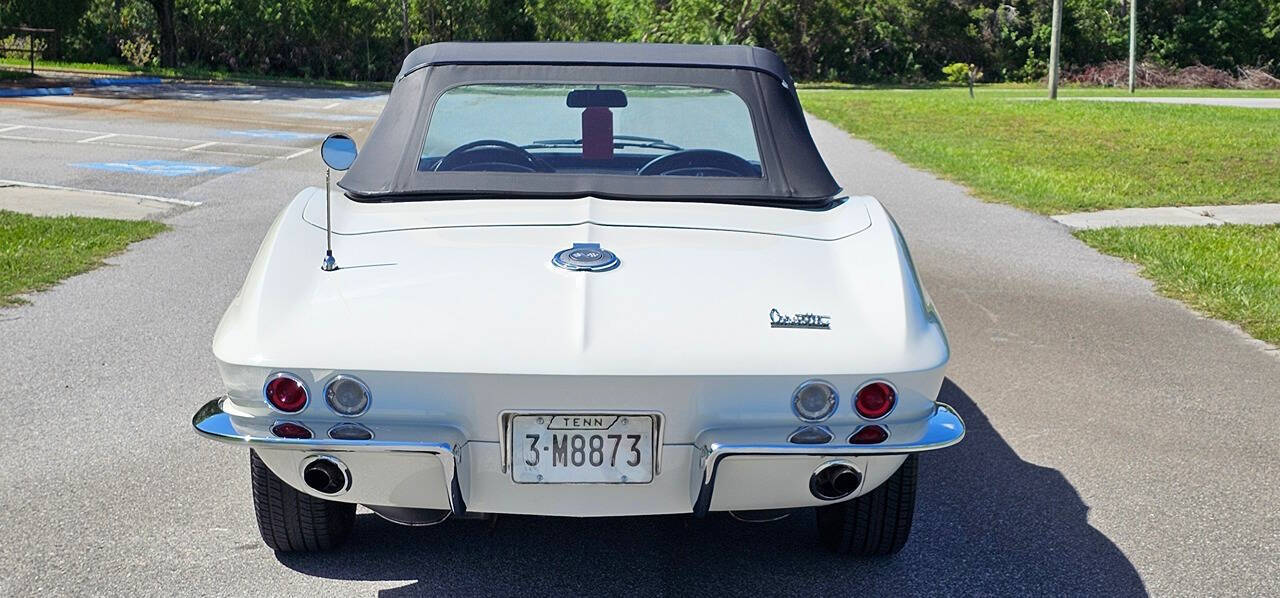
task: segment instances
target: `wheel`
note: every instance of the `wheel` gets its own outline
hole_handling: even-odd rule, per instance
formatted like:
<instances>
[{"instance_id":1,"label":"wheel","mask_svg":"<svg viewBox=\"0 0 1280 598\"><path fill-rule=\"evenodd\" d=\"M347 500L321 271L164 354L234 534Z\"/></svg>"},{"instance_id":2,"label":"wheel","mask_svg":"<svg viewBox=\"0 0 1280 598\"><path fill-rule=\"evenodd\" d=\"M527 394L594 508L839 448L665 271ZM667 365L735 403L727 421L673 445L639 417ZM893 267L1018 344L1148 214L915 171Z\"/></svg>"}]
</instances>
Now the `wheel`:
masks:
<instances>
[{"instance_id":1,"label":"wheel","mask_svg":"<svg viewBox=\"0 0 1280 598\"><path fill-rule=\"evenodd\" d=\"M911 454L889 479L871 492L851 500L817 508L817 523L820 541L828 549L836 553L860 556L882 556L896 554L907 542L913 518L917 480L917 455Z\"/></svg>"},{"instance_id":2,"label":"wheel","mask_svg":"<svg viewBox=\"0 0 1280 598\"><path fill-rule=\"evenodd\" d=\"M344 544L354 526L356 505L320 499L298 491L284 482L271 471L254 451L250 450L251 478L255 511L260 533L266 545L276 551L283 552L328 550Z\"/></svg>"}]
</instances>

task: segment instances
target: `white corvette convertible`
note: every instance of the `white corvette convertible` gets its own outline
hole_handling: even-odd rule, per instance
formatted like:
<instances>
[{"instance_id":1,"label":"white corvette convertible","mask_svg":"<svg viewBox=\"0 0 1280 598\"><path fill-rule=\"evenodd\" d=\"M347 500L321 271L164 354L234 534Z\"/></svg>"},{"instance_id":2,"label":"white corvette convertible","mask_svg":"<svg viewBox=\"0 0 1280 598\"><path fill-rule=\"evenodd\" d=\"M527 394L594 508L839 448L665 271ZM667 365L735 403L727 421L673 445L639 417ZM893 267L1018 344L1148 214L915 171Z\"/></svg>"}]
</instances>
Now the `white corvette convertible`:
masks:
<instances>
[{"instance_id":1,"label":"white corvette convertible","mask_svg":"<svg viewBox=\"0 0 1280 598\"><path fill-rule=\"evenodd\" d=\"M301 191L272 224L244 284L218 327L213 347L227 393L199 408L192 424L206 438L249 448L254 502L264 542L279 551L326 549L344 541L352 530L357 503L393 521L414 525L506 513L583 517L723 512L758 520L777 510L816 507L819 538L830 550L859 555L894 554L907 541L914 505L918 453L959 443L964 425L953 409L936 401L950 354L942 325L917 276L899 228L877 200L844 194L826 168L809 134L792 81L776 54L751 47L548 43L473 44L445 42L411 52L362 152L347 135L332 135L321 148L325 163L344 175L331 199L328 186Z\"/></svg>"}]
</instances>

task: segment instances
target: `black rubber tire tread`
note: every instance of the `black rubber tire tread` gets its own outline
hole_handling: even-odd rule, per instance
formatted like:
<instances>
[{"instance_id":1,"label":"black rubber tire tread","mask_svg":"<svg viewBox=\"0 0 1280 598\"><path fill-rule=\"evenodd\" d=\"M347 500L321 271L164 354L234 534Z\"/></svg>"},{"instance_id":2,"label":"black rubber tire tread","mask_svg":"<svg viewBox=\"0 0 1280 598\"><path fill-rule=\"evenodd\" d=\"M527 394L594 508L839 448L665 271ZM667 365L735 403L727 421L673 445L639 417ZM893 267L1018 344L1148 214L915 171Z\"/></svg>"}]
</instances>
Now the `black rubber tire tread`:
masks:
<instances>
[{"instance_id":1,"label":"black rubber tire tread","mask_svg":"<svg viewBox=\"0 0 1280 598\"><path fill-rule=\"evenodd\" d=\"M338 547L345 542L354 527L356 507L355 503L345 503L320 499L298 491L284 482L271 471L254 451L250 449L250 467L255 513L261 537L267 546L277 552L306 552L327 550Z\"/></svg>"},{"instance_id":2,"label":"black rubber tire tread","mask_svg":"<svg viewBox=\"0 0 1280 598\"><path fill-rule=\"evenodd\" d=\"M918 469L917 455L911 454L890 478L870 493L842 503L817 507L817 523L820 541L827 549L837 553L858 556L887 556L899 552L907 542L913 520Z\"/></svg>"}]
</instances>

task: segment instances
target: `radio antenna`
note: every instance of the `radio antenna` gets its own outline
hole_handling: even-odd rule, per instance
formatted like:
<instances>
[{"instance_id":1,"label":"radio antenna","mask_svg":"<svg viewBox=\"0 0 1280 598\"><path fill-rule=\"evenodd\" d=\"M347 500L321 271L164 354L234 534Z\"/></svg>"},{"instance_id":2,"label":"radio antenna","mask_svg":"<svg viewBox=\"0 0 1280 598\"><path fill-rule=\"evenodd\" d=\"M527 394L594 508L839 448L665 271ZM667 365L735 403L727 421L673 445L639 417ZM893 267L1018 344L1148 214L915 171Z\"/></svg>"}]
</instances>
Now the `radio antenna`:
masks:
<instances>
[{"instance_id":1,"label":"radio antenna","mask_svg":"<svg viewBox=\"0 0 1280 598\"><path fill-rule=\"evenodd\" d=\"M335 258L333 256L331 238L332 234L331 219L331 168L326 168L325 206L326 210L326 253L322 264L321 269L325 271L334 271L338 269Z\"/></svg>"},{"instance_id":2,"label":"radio antenna","mask_svg":"<svg viewBox=\"0 0 1280 598\"><path fill-rule=\"evenodd\" d=\"M343 133L333 133L326 138L321 147L321 157L326 166L325 181L325 201L326 221L325 225L326 241L326 253L321 267L322 271L334 271L339 269L333 256L332 247L331 188L331 174L333 170L344 171L350 168L356 159L357 153L356 144L351 137Z\"/></svg>"}]
</instances>

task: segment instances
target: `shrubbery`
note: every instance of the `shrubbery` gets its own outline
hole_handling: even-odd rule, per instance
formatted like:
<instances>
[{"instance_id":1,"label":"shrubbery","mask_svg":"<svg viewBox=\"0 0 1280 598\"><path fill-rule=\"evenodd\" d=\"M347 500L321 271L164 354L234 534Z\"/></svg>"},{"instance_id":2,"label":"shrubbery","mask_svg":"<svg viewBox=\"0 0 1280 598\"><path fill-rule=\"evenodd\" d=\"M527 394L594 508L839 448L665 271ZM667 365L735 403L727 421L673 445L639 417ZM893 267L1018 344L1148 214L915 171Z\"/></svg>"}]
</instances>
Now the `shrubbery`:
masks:
<instances>
[{"instance_id":1,"label":"shrubbery","mask_svg":"<svg viewBox=\"0 0 1280 598\"><path fill-rule=\"evenodd\" d=\"M1280 80L1259 68L1239 68L1234 75L1228 71L1203 65L1196 65L1180 68L1169 67L1143 61L1135 69L1136 82L1139 87L1191 87L1261 89L1280 89ZM1126 61L1111 61L1098 65L1094 65L1064 73L1063 82L1092 85L1121 87L1128 86L1128 65Z\"/></svg>"},{"instance_id":2,"label":"shrubbery","mask_svg":"<svg viewBox=\"0 0 1280 598\"><path fill-rule=\"evenodd\" d=\"M600 40L703 43L747 43L772 48L784 57L797 79L866 82L897 82L940 79L951 63L975 64L991 80L1036 80L1046 75L1051 0L157 0L0 0L0 25L53 26L63 31L63 57L72 60L145 62L144 39L165 56L154 4L173 6L178 61L184 65L270 74L360 79L389 79L407 48L440 40ZM1202 64L1229 72L1258 67L1274 72L1280 60L1280 0L1221 0L1213 2L1146 0L1139 3L1140 50L1144 59L1161 68ZM1062 57L1067 71L1127 57L1127 0L1065 0Z\"/></svg>"}]
</instances>

